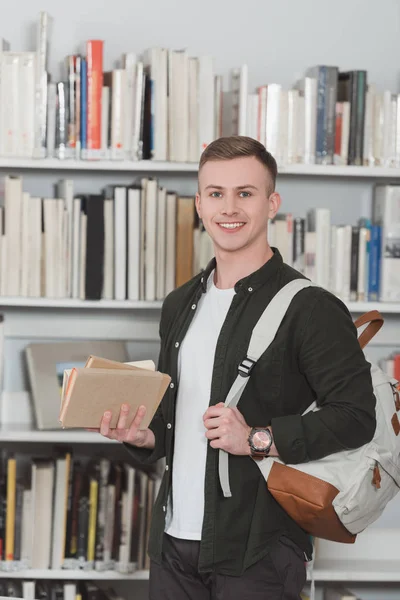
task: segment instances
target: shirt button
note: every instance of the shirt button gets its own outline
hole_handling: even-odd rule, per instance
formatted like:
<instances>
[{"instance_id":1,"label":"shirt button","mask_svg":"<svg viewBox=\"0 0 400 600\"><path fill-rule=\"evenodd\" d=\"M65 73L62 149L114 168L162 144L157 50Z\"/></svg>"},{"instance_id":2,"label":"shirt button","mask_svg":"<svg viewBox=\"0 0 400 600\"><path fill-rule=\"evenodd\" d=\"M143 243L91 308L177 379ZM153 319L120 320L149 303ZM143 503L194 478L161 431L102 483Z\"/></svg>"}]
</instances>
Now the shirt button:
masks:
<instances>
[{"instance_id":1,"label":"shirt button","mask_svg":"<svg viewBox=\"0 0 400 600\"><path fill-rule=\"evenodd\" d=\"M166 465L165 468L166 471L170 470L169 469L169 465Z\"/></svg>"},{"instance_id":2,"label":"shirt button","mask_svg":"<svg viewBox=\"0 0 400 600\"><path fill-rule=\"evenodd\" d=\"M175 348L178 348L179 346L179 342L176 342L175 344Z\"/></svg>"},{"instance_id":3,"label":"shirt button","mask_svg":"<svg viewBox=\"0 0 400 600\"><path fill-rule=\"evenodd\" d=\"M171 423L168 423L167 426L168 429L171 429L172 427Z\"/></svg>"},{"instance_id":4,"label":"shirt button","mask_svg":"<svg viewBox=\"0 0 400 600\"><path fill-rule=\"evenodd\" d=\"M251 288L250 286L248 289L249 292L252 292L253 290L252 286Z\"/></svg>"},{"instance_id":5,"label":"shirt button","mask_svg":"<svg viewBox=\"0 0 400 600\"><path fill-rule=\"evenodd\" d=\"M170 388L173 389L174 388L174 384L172 381L170 384Z\"/></svg>"},{"instance_id":6,"label":"shirt button","mask_svg":"<svg viewBox=\"0 0 400 600\"><path fill-rule=\"evenodd\" d=\"M162 507L164 513L165 511L166 513L166 506L165 505Z\"/></svg>"},{"instance_id":7,"label":"shirt button","mask_svg":"<svg viewBox=\"0 0 400 600\"><path fill-rule=\"evenodd\" d=\"M196 308L196 304L193 304L191 308L193 309L191 310L195 310Z\"/></svg>"}]
</instances>

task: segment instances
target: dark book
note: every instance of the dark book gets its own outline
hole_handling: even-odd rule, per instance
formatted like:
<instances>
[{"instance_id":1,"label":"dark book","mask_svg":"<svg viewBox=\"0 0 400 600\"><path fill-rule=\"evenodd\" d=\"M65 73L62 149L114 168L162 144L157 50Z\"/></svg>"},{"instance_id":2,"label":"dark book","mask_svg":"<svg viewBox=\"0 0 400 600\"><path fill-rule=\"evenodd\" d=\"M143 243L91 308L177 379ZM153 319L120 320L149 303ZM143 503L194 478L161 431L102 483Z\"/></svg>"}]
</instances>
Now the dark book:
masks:
<instances>
[{"instance_id":1,"label":"dark book","mask_svg":"<svg viewBox=\"0 0 400 600\"><path fill-rule=\"evenodd\" d=\"M119 551L121 532L122 497L122 493L124 484L124 470L121 464L118 463L114 465L115 502L114 517L114 526L112 548L112 558L117 561L119 560Z\"/></svg>"},{"instance_id":2,"label":"dark book","mask_svg":"<svg viewBox=\"0 0 400 600\"><path fill-rule=\"evenodd\" d=\"M294 268L300 272L304 274L305 266L305 218L298 217L293 220L293 250L292 263Z\"/></svg>"},{"instance_id":3,"label":"dark book","mask_svg":"<svg viewBox=\"0 0 400 600\"><path fill-rule=\"evenodd\" d=\"M358 281L358 273L359 251L359 242L360 228L356 226L352 226L351 249L351 253L350 276L350 301L357 301Z\"/></svg>"},{"instance_id":4,"label":"dark book","mask_svg":"<svg viewBox=\"0 0 400 600\"><path fill-rule=\"evenodd\" d=\"M96 529L96 544L95 561L104 561L105 524L107 516L107 495L108 491L107 489L110 473L110 461L106 459L101 459L99 462L99 484L98 505Z\"/></svg>"},{"instance_id":5,"label":"dark book","mask_svg":"<svg viewBox=\"0 0 400 600\"><path fill-rule=\"evenodd\" d=\"M316 130L316 164L333 164L334 160L335 139L336 125L336 109L338 68L334 66L319 65L309 68L306 73L306 76L317 79L317 107Z\"/></svg>"},{"instance_id":6,"label":"dark book","mask_svg":"<svg viewBox=\"0 0 400 600\"><path fill-rule=\"evenodd\" d=\"M148 160L152 158L152 152L154 145L153 138L154 140L154 124L152 116L152 98L153 88L151 79L149 74L147 72L144 77L144 90L143 113L143 146L142 144L143 152L143 159Z\"/></svg>"},{"instance_id":7,"label":"dark book","mask_svg":"<svg viewBox=\"0 0 400 600\"><path fill-rule=\"evenodd\" d=\"M88 300L100 300L103 288L104 270L104 195L88 195L86 201L87 229L86 254L85 285L85 298Z\"/></svg>"},{"instance_id":8,"label":"dark book","mask_svg":"<svg viewBox=\"0 0 400 600\"><path fill-rule=\"evenodd\" d=\"M367 72L362 70L354 70L356 71L343 72L339 73L338 80L338 101L346 101L350 103L350 126L348 156L348 165L363 166L364 142L364 130L366 102L367 84Z\"/></svg>"},{"instance_id":9,"label":"dark book","mask_svg":"<svg viewBox=\"0 0 400 600\"><path fill-rule=\"evenodd\" d=\"M85 471L82 475L81 491L78 503L78 513L77 546L77 551L76 558L82 562L86 562L87 558L88 539L89 521L89 480L88 475Z\"/></svg>"},{"instance_id":10,"label":"dark book","mask_svg":"<svg viewBox=\"0 0 400 600\"><path fill-rule=\"evenodd\" d=\"M17 482L16 487L16 495L15 518L14 547L14 560L16 561L21 560L22 532L22 521L23 499L23 495L24 487L21 482Z\"/></svg>"}]
</instances>

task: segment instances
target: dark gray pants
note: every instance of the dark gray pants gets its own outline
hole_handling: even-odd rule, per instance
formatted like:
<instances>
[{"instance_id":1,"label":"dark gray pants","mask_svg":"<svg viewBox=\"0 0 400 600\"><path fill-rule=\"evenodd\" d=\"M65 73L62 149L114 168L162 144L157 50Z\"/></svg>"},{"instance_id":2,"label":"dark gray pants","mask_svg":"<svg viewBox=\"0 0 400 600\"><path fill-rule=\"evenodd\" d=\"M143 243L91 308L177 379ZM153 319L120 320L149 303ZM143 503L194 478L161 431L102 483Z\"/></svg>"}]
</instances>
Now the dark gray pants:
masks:
<instances>
[{"instance_id":1,"label":"dark gray pants","mask_svg":"<svg viewBox=\"0 0 400 600\"><path fill-rule=\"evenodd\" d=\"M199 542L178 539L165 535L163 547L162 564L158 564L152 561L150 569L150 600L299 600L301 592L306 581L306 572L303 554L299 548L287 538L282 538L266 557L245 571L242 576L237 577L214 574L198 574L197 567L199 552Z\"/></svg>"}]
</instances>

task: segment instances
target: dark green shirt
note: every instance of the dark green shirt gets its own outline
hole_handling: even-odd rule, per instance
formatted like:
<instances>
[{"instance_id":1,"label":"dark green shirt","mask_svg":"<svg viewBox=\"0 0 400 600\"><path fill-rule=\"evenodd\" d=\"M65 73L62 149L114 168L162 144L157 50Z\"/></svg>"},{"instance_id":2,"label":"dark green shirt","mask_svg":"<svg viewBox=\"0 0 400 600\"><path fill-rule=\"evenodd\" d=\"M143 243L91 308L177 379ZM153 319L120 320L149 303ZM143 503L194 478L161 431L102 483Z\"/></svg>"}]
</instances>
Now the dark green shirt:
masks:
<instances>
[{"instance_id":1,"label":"dark green shirt","mask_svg":"<svg viewBox=\"0 0 400 600\"><path fill-rule=\"evenodd\" d=\"M272 343L253 370L238 406L249 426L272 426L276 446L283 461L294 464L318 459L346 448L356 448L371 440L375 430L375 403L369 366L357 340L357 332L346 306L334 295L318 287L310 287L300 292L293 301ZM223 497L218 475L218 452L208 445L204 492L205 505L199 565L201 572L213 571L229 575L238 575L268 553L273 543L283 534L288 535L311 558L312 550L309 537L280 507L270 494L257 464L248 456L229 456L229 472L232 497ZM161 348L158 369L172 376L172 381L150 426L155 435L156 445L153 451L126 446L136 459L147 465L165 456L167 467L153 512L149 549L149 556L156 561L160 560L168 497L171 492L174 440L175 405L178 386L178 358L179 348L196 311L199 300L206 291L206 282L215 264L213 260L205 271L169 295L163 304L160 326ZM212 377L210 405L223 402L237 374L238 365L245 357L252 330L270 300L289 281L303 276L283 262L280 253L274 248L274 256L257 271L237 282L235 295L218 338ZM301 415L315 399L322 410ZM191 450L189 446L186 451L188 474L191 467Z\"/></svg>"}]
</instances>

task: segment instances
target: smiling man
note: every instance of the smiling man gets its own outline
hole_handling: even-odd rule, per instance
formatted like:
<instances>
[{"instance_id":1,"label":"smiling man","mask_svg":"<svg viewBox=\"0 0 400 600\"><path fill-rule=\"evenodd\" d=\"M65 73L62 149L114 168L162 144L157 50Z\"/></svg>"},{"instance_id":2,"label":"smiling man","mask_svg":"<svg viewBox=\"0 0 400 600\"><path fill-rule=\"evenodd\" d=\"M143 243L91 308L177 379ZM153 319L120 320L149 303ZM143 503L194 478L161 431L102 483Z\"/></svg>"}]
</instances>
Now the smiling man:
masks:
<instances>
[{"instance_id":1,"label":"smiling man","mask_svg":"<svg viewBox=\"0 0 400 600\"><path fill-rule=\"evenodd\" d=\"M117 429L109 430L110 414L103 418L101 434L124 442L136 459L148 464L166 456L165 474L153 511L149 550L151 559L150 600L298 600L306 578L304 561L313 554L308 535L286 514L269 493L255 459L276 454L285 462L293 464L318 459L345 448L358 447L372 439L375 428L375 402L368 364L357 341L357 331L344 304L322 288L309 287L295 297L271 345L255 366L236 410L224 407L223 403L245 357L253 327L274 295L289 281L304 277L284 263L278 250L269 246L267 239L268 220L276 215L282 201L275 189L277 170L275 160L258 141L244 137L220 138L208 146L201 157L196 208L214 244L215 257L203 272L169 295L164 302L160 325L161 345L159 369L171 375L172 383L147 431L138 430L144 412L140 408L131 427L126 429L126 412L122 406ZM218 475L218 449L229 452L229 474L232 497L224 497ZM315 399L322 410L300 416Z\"/></svg>"}]
</instances>

